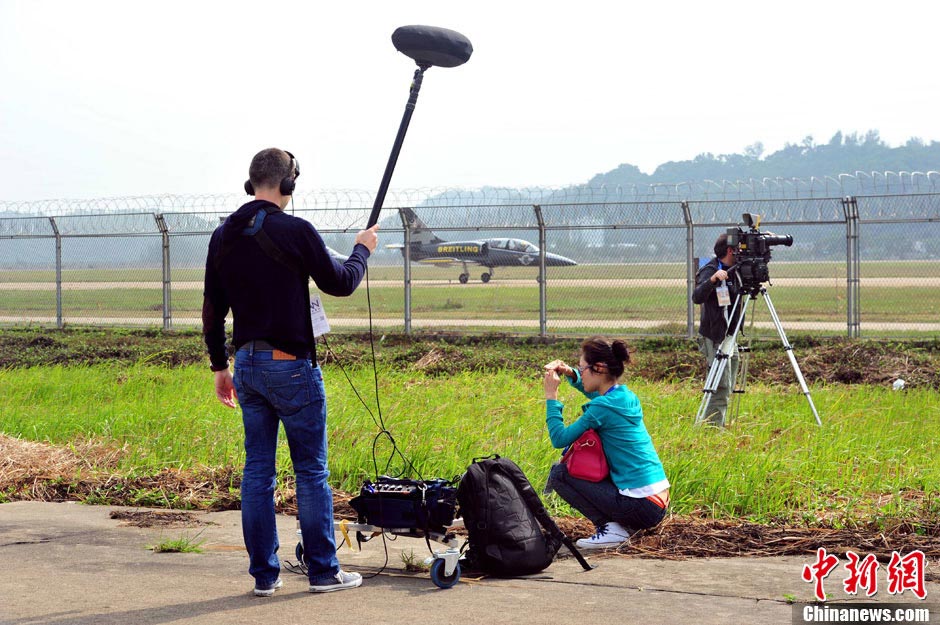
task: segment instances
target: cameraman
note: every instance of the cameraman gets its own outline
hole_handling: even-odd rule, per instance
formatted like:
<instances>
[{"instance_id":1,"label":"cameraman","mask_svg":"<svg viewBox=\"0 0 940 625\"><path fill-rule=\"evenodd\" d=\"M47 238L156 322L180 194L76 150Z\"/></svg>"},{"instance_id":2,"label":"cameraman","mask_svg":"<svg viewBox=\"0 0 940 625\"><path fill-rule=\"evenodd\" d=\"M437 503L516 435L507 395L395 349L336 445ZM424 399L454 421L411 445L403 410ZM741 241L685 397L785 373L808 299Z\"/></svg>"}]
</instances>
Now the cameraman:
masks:
<instances>
[{"instance_id":1,"label":"cameraman","mask_svg":"<svg viewBox=\"0 0 940 625\"><path fill-rule=\"evenodd\" d=\"M327 411L323 377L317 361L310 306L309 277L327 295L348 296L357 288L366 270L367 260L377 244L376 227L358 232L351 255L343 264L333 260L317 230L308 222L283 212L292 195L300 168L292 154L272 147L253 156L244 190L255 197L228 217L214 232L209 243L205 275L203 330L215 379L215 393L220 402L233 409L237 398L242 408L246 455L241 490L242 525L256 596L271 596L281 585L274 497L276 482L276 453L279 424L283 422L296 480L296 495L310 592L327 592L360 586L361 575L340 570L334 540L332 494L327 479ZM225 343L225 317L230 309L233 315L233 343L236 347L234 379L230 372Z\"/></svg>"},{"instance_id":2,"label":"cameraman","mask_svg":"<svg viewBox=\"0 0 940 625\"><path fill-rule=\"evenodd\" d=\"M728 328L735 321L730 318L732 306L739 292L733 280L729 280L729 272L735 263L734 248L728 245L728 235L724 233L718 237L714 246L715 257L698 270L692 299L695 304L702 305L699 330L701 347L706 356L708 369L712 366L718 349L728 333ZM705 423L718 427L724 427L728 400L733 388L739 361L736 344L732 349L728 364L708 404L708 411L703 419Z\"/></svg>"}]
</instances>

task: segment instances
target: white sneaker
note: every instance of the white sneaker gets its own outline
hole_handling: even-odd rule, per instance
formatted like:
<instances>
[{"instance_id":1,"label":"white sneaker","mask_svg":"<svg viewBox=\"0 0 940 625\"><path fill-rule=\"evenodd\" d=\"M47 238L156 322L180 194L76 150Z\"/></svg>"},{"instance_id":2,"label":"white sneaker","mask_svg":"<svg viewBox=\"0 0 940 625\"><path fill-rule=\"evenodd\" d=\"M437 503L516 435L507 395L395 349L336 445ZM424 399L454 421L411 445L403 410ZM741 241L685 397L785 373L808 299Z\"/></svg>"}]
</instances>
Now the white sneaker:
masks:
<instances>
[{"instance_id":1,"label":"white sneaker","mask_svg":"<svg viewBox=\"0 0 940 625\"><path fill-rule=\"evenodd\" d=\"M273 595L277 589L281 588L283 584L281 578L277 578L275 582L267 586L260 586L256 584L253 591L253 595L261 597L268 597Z\"/></svg>"},{"instance_id":2,"label":"white sneaker","mask_svg":"<svg viewBox=\"0 0 940 625\"><path fill-rule=\"evenodd\" d=\"M356 572L346 572L341 570L334 576L335 582L326 582L319 584L312 584L308 587L310 592L328 592L359 587L362 582L362 576Z\"/></svg>"},{"instance_id":3,"label":"white sneaker","mask_svg":"<svg viewBox=\"0 0 940 625\"><path fill-rule=\"evenodd\" d=\"M626 542L629 538L629 531L618 523L614 522L609 522L598 528L596 533L590 537L577 540L575 545L581 549L615 548Z\"/></svg>"}]
</instances>

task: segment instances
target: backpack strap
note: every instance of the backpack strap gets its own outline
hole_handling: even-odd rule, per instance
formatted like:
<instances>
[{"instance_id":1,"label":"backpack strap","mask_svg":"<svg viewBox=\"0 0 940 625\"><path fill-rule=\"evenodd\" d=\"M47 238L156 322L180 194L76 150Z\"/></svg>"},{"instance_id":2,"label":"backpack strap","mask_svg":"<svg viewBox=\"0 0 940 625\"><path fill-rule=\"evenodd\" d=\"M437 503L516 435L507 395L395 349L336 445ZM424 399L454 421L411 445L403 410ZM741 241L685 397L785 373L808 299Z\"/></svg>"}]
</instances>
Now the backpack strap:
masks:
<instances>
[{"instance_id":1,"label":"backpack strap","mask_svg":"<svg viewBox=\"0 0 940 625\"><path fill-rule=\"evenodd\" d=\"M542 527L554 537L562 542L572 553L584 570L593 570L593 566L587 562L574 543L557 525L547 512L540 498L531 485L520 468L506 459L500 459L500 464L509 474L517 484L523 500L530 511L539 522Z\"/></svg>"},{"instance_id":2,"label":"backpack strap","mask_svg":"<svg viewBox=\"0 0 940 625\"><path fill-rule=\"evenodd\" d=\"M460 477L456 495L469 536L461 548L461 552L466 552L468 559L479 557L480 545L488 545L490 532L489 523L490 518L488 500L488 492L489 488L488 479L489 467L493 463L492 456L481 458L474 458L464 474ZM472 542L470 536L473 536Z\"/></svg>"},{"instance_id":3,"label":"backpack strap","mask_svg":"<svg viewBox=\"0 0 940 625\"><path fill-rule=\"evenodd\" d=\"M560 529L554 521L548 514L543 505L537 510L530 508L536 518L545 529L557 537L571 552L584 570L591 570L595 567L588 563L578 549L573 541L563 532Z\"/></svg>"},{"instance_id":4,"label":"backpack strap","mask_svg":"<svg viewBox=\"0 0 940 625\"><path fill-rule=\"evenodd\" d=\"M484 493L474 493L475 505L479 513L476 520L476 530L483 544L488 545L490 533L490 523L491 519L489 501L489 474L492 463L487 461L475 462L472 466L482 473L481 483ZM475 496L479 494L483 495L478 498Z\"/></svg>"}]
</instances>

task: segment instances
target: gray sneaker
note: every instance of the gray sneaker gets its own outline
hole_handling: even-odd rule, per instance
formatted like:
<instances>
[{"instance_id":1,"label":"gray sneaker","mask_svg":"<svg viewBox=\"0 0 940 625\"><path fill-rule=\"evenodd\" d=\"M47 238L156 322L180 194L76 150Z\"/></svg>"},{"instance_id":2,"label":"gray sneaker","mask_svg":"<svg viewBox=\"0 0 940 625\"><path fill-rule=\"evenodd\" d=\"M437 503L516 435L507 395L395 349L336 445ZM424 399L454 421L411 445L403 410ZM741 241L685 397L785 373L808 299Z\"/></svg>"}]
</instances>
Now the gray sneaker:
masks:
<instances>
[{"instance_id":1,"label":"gray sneaker","mask_svg":"<svg viewBox=\"0 0 940 625\"><path fill-rule=\"evenodd\" d=\"M271 584L266 586L261 586L256 583L253 592L255 596L266 597L272 596L277 589L281 588L283 584L281 579L279 578Z\"/></svg>"},{"instance_id":2,"label":"gray sneaker","mask_svg":"<svg viewBox=\"0 0 940 625\"><path fill-rule=\"evenodd\" d=\"M317 584L312 584L308 587L310 592L329 592L346 589L359 587L362 582L362 576L356 572L346 572L341 570L334 576L333 581L324 582Z\"/></svg>"}]
</instances>

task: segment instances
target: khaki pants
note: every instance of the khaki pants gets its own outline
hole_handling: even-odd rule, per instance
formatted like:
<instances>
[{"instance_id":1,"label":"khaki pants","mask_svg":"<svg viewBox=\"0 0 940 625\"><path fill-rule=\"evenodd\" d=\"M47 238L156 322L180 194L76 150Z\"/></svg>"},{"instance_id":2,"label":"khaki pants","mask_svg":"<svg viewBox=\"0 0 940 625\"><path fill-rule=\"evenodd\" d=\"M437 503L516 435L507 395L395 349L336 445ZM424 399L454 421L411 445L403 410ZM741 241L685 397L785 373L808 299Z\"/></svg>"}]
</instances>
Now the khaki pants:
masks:
<instances>
[{"instance_id":1,"label":"khaki pants","mask_svg":"<svg viewBox=\"0 0 940 625\"><path fill-rule=\"evenodd\" d=\"M714 393L712 393L703 422L718 427L723 427L725 422L728 400L733 389L739 364L739 358L737 346L735 346ZM720 344L701 336L701 350L706 354L707 364L710 370Z\"/></svg>"}]
</instances>

